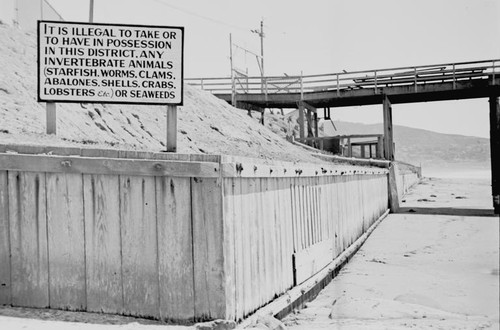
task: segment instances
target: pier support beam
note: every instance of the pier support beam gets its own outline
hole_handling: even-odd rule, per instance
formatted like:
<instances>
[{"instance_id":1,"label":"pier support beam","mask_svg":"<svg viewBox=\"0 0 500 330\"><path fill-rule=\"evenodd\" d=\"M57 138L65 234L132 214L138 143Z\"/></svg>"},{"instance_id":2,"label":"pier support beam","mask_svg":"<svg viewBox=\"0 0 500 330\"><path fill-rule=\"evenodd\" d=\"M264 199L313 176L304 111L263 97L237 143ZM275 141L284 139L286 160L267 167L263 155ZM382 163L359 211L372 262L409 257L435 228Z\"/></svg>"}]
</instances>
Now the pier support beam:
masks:
<instances>
[{"instance_id":1,"label":"pier support beam","mask_svg":"<svg viewBox=\"0 0 500 330\"><path fill-rule=\"evenodd\" d=\"M500 109L499 98L495 96L489 98L490 112L490 146L491 160L492 182L492 187L493 205L495 214L500 214Z\"/></svg>"},{"instance_id":2,"label":"pier support beam","mask_svg":"<svg viewBox=\"0 0 500 330\"><path fill-rule=\"evenodd\" d=\"M298 118L299 128L299 136L302 142L305 137L304 122L304 115L305 107L303 103L304 102L299 102L298 106L299 114Z\"/></svg>"},{"instance_id":3,"label":"pier support beam","mask_svg":"<svg viewBox=\"0 0 500 330\"><path fill-rule=\"evenodd\" d=\"M384 134L384 158L387 160L394 160L394 151L393 134L392 111L392 106L389 98L385 95L383 102L383 112Z\"/></svg>"},{"instance_id":4,"label":"pier support beam","mask_svg":"<svg viewBox=\"0 0 500 330\"><path fill-rule=\"evenodd\" d=\"M397 189L397 176L396 169L394 163L391 163L390 167L389 168L388 185L389 201L389 206L391 213L397 213L400 207L398 190Z\"/></svg>"},{"instance_id":5,"label":"pier support beam","mask_svg":"<svg viewBox=\"0 0 500 330\"><path fill-rule=\"evenodd\" d=\"M319 129L318 122L317 109L309 104L303 101L299 101L298 104L299 115L300 137L302 139L306 137L306 135L304 127L304 123L305 125L304 118L307 122L307 137L319 137Z\"/></svg>"}]
</instances>

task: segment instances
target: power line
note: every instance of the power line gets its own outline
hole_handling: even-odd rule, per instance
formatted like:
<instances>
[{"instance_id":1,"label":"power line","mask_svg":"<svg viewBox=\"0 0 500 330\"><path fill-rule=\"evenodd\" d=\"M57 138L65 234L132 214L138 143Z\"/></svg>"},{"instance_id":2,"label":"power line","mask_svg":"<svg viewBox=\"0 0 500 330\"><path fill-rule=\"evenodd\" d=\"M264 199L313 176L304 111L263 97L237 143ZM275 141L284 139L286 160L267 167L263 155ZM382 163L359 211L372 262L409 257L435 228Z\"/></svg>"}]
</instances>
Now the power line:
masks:
<instances>
[{"instance_id":1,"label":"power line","mask_svg":"<svg viewBox=\"0 0 500 330\"><path fill-rule=\"evenodd\" d=\"M184 13L203 19L210 21L217 24L222 25L236 29L247 32L251 30L250 28L247 28L235 25L222 21L206 16L197 13L165 2L160 0L149 0L171 8Z\"/></svg>"}]
</instances>

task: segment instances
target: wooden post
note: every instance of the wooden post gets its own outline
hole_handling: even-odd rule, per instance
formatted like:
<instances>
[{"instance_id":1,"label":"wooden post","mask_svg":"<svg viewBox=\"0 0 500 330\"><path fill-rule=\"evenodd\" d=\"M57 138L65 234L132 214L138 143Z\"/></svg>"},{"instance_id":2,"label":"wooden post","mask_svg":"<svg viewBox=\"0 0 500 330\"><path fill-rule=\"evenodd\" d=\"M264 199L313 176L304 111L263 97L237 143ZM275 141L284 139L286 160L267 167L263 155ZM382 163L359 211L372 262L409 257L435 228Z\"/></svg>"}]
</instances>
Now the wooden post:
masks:
<instances>
[{"instance_id":1,"label":"wooden post","mask_svg":"<svg viewBox=\"0 0 500 330\"><path fill-rule=\"evenodd\" d=\"M352 157L352 149L351 138L349 137L347 138L348 150L348 155L346 156L351 157Z\"/></svg>"},{"instance_id":2,"label":"wooden post","mask_svg":"<svg viewBox=\"0 0 500 330\"><path fill-rule=\"evenodd\" d=\"M56 135L57 131L56 118L56 103L52 102L47 102L46 105L46 133L48 134L52 134Z\"/></svg>"},{"instance_id":3,"label":"wooden post","mask_svg":"<svg viewBox=\"0 0 500 330\"><path fill-rule=\"evenodd\" d=\"M360 145L361 157L361 158L365 158L365 146L366 145L362 144Z\"/></svg>"},{"instance_id":4,"label":"wooden post","mask_svg":"<svg viewBox=\"0 0 500 330\"><path fill-rule=\"evenodd\" d=\"M231 105L234 107L236 107L236 89L234 72L233 63L233 51L232 36L230 33L229 37L230 45L230 58L231 78ZM251 116L250 110L249 112L250 116Z\"/></svg>"},{"instance_id":5,"label":"wooden post","mask_svg":"<svg viewBox=\"0 0 500 330\"><path fill-rule=\"evenodd\" d=\"M393 134L392 111L392 106L387 96L385 96L383 102L383 110L384 132L384 158L387 160L394 160L394 153Z\"/></svg>"},{"instance_id":6,"label":"wooden post","mask_svg":"<svg viewBox=\"0 0 500 330\"><path fill-rule=\"evenodd\" d=\"M393 162L389 167L388 182L389 204L389 206L391 213L396 213L399 209L399 197L397 187L397 183L396 170Z\"/></svg>"},{"instance_id":7,"label":"wooden post","mask_svg":"<svg viewBox=\"0 0 500 330\"><path fill-rule=\"evenodd\" d=\"M166 135L167 141L167 152L176 152L177 150L177 106L173 105L167 105L167 130Z\"/></svg>"},{"instance_id":8,"label":"wooden post","mask_svg":"<svg viewBox=\"0 0 500 330\"><path fill-rule=\"evenodd\" d=\"M319 130L317 114L317 109L309 104L302 100L300 101L299 102L299 109L301 106L303 111L307 111L305 115L307 123L306 122L307 130L307 137L318 137L319 133ZM299 114L299 120L300 118L300 112ZM304 116L303 112L301 116Z\"/></svg>"},{"instance_id":9,"label":"wooden post","mask_svg":"<svg viewBox=\"0 0 500 330\"><path fill-rule=\"evenodd\" d=\"M299 102L298 111L299 109L299 115L298 119L299 123L299 127L300 139L304 139L305 138L304 129L304 112L305 108L302 102ZM303 140L300 141L303 142Z\"/></svg>"},{"instance_id":10,"label":"wooden post","mask_svg":"<svg viewBox=\"0 0 500 330\"><path fill-rule=\"evenodd\" d=\"M490 109L490 146L491 160L492 182L492 189L493 205L495 214L500 214L500 106L498 97L489 97Z\"/></svg>"},{"instance_id":11,"label":"wooden post","mask_svg":"<svg viewBox=\"0 0 500 330\"><path fill-rule=\"evenodd\" d=\"M313 113L314 121L315 137L319 137L319 123L318 116L317 112L315 112Z\"/></svg>"},{"instance_id":12,"label":"wooden post","mask_svg":"<svg viewBox=\"0 0 500 330\"><path fill-rule=\"evenodd\" d=\"M381 159L383 158L383 153L384 155L383 148L383 138L384 137L380 136L377 138L376 153L376 158Z\"/></svg>"},{"instance_id":13,"label":"wooden post","mask_svg":"<svg viewBox=\"0 0 500 330\"><path fill-rule=\"evenodd\" d=\"M307 130L307 137L314 137L314 134L312 124L313 126L312 119L312 115L310 110L306 108L307 113L306 111Z\"/></svg>"}]
</instances>

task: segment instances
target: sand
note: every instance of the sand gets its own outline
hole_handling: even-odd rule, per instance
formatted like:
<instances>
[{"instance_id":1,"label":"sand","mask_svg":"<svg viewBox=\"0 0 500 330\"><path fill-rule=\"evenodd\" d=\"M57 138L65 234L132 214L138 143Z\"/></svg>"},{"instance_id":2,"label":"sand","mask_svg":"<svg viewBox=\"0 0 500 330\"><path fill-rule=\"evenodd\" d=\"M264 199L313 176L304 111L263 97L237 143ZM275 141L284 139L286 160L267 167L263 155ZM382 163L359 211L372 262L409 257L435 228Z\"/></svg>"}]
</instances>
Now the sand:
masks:
<instances>
[{"instance_id":1,"label":"sand","mask_svg":"<svg viewBox=\"0 0 500 330\"><path fill-rule=\"evenodd\" d=\"M475 216L420 214L414 213L390 214L377 228L364 245L333 281L305 308L287 317L284 321L289 329L499 329L499 218L495 216ZM470 208L474 210L488 210L487 203L491 201L487 181L481 180L455 180L427 179L404 198L408 207L423 210L432 207L462 210ZM430 198L434 195L434 202L418 201Z\"/></svg>"}]
</instances>

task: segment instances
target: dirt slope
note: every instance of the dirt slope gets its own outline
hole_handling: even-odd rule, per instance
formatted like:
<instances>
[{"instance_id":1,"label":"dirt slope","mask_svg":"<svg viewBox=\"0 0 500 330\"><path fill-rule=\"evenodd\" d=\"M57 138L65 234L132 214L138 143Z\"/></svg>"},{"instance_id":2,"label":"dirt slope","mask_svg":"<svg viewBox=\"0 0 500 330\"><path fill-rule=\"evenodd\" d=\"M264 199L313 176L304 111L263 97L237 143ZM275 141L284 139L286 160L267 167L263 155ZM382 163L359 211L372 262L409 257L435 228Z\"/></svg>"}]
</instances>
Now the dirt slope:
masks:
<instances>
[{"instance_id":1,"label":"dirt slope","mask_svg":"<svg viewBox=\"0 0 500 330\"><path fill-rule=\"evenodd\" d=\"M57 104L57 136L45 136L45 104L36 102L37 81L36 76L36 33L28 33L0 24L0 144L85 145L91 147L113 147L123 149L158 151L165 149L166 129L166 107L160 106L116 105L66 103ZM293 145L246 115L246 111L239 110L203 91L185 85L185 105L179 108L178 119L178 153L189 153L223 154L289 161L319 162L317 158L300 148Z\"/></svg>"},{"instance_id":2,"label":"dirt slope","mask_svg":"<svg viewBox=\"0 0 500 330\"><path fill-rule=\"evenodd\" d=\"M451 134L446 134L403 126L394 125L394 138L396 146L396 159L407 162L421 163L425 166L433 166L445 164L463 164L488 166L490 161L489 146L489 139L484 138ZM383 124L375 124L369 125L357 123L341 122L335 122L336 129L335 131L330 121L324 121L324 127L325 135L358 134L383 134Z\"/></svg>"}]
</instances>

